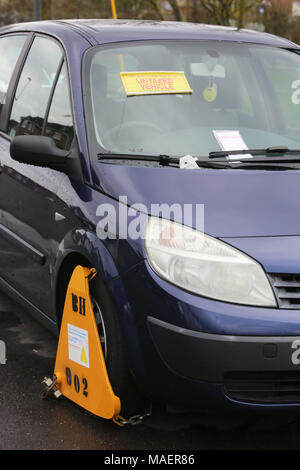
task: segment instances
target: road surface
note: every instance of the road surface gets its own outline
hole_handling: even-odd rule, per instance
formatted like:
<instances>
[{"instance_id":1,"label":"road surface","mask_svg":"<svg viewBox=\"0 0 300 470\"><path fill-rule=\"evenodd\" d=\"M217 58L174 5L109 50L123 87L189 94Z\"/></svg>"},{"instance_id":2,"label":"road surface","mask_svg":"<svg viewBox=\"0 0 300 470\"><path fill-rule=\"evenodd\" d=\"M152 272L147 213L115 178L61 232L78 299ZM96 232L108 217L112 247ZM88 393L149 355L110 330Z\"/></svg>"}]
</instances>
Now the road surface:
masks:
<instances>
[{"instance_id":1,"label":"road surface","mask_svg":"<svg viewBox=\"0 0 300 470\"><path fill-rule=\"evenodd\" d=\"M42 387L41 382L44 376L52 374L54 365L57 343L57 338L51 334L18 305L0 292L0 340L5 341L7 352L7 363L0 365L0 449L75 449L121 450L170 450L235 449L300 449L300 415L271 415L267 417L252 417L242 418L233 416L219 417L211 415L196 419L191 417L168 414L158 409L142 425L120 428L111 422L100 419L90 414L65 398L41 400Z\"/></svg>"}]
</instances>

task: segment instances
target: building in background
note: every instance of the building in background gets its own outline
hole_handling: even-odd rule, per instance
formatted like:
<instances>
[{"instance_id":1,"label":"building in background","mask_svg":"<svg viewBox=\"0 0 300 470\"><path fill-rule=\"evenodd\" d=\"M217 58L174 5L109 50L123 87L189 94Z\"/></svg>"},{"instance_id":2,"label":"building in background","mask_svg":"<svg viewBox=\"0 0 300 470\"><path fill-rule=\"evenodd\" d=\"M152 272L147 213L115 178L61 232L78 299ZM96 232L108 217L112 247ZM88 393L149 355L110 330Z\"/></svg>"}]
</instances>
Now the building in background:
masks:
<instances>
[{"instance_id":1,"label":"building in background","mask_svg":"<svg viewBox=\"0 0 300 470\"><path fill-rule=\"evenodd\" d=\"M300 16L300 2L298 1L294 1L292 7L292 16Z\"/></svg>"}]
</instances>

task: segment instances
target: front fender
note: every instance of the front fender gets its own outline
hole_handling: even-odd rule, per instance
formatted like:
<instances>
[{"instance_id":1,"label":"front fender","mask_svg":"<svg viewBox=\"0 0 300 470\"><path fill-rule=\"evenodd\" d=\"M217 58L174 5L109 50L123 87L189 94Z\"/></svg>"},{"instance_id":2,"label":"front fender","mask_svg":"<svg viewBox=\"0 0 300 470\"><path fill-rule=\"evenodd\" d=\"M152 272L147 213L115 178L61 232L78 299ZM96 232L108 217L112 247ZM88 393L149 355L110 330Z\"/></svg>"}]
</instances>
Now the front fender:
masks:
<instances>
[{"instance_id":1,"label":"front fender","mask_svg":"<svg viewBox=\"0 0 300 470\"><path fill-rule=\"evenodd\" d=\"M69 254L77 254L86 258L97 271L103 280L105 282L106 282L119 276L119 273L115 263L110 253L106 247L103 241L99 239L95 233L81 229L75 229L67 234L65 238L61 242L58 247L53 268L54 277L53 278L55 284L61 265Z\"/></svg>"},{"instance_id":2,"label":"front fender","mask_svg":"<svg viewBox=\"0 0 300 470\"><path fill-rule=\"evenodd\" d=\"M52 291L54 292L53 301L53 308L56 315L56 301L58 289L59 274L65 261L70 257L84 257L90 266L94 267L105 284L108 292L114 303L120 322L128 355L129 366L133 371L135 375L141 375L144 368L144 362L140 353L142 349L139 344L137 326L137 321L130 305L126 291L117 266L110 252L106 246L104 241L100 240L95 233L81 229L77 229L67 234L59 245L53 266L53 273L52 278L53 282ZM130 265L127 270L132 269Z\"/></svg>"}]
</instances>

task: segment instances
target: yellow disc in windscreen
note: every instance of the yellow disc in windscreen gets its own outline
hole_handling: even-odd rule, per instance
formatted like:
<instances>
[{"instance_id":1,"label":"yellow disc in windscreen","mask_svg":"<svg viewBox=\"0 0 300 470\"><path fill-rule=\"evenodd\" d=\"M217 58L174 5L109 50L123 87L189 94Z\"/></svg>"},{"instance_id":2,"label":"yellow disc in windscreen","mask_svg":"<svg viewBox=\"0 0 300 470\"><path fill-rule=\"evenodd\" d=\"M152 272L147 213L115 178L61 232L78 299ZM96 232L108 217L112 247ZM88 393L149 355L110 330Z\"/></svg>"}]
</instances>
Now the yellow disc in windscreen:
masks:
<instances>
[{"instance_id":1,"label":"yellow disc in windscreen","mask_svg":"<svg viewBox=\"0 0 300 470\"><path fill-rule=\"evenodd\" d=\"M214 87L208 87L204 89L203 94L203 98L208 102L212 102L216 99L217 95L217 93Z\"/></svg>"}]
</instances>

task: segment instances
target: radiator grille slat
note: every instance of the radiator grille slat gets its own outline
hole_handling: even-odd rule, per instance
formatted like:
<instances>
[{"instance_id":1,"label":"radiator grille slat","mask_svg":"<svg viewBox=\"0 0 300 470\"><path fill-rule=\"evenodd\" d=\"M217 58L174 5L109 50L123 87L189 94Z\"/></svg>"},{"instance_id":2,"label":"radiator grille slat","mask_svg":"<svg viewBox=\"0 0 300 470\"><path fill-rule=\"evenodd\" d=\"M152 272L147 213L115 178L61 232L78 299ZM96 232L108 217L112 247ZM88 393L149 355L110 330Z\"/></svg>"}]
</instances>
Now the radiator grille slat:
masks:
<instances>
[{"instance_id":1,"label":"radiator grille slat","mask_svg":"<svg viewBox=\"0 0 300 470\"><path fill-rule=\"evenodd\" d=\"M285 288L283 287L290 288L300 288L300 282L294 281L296 282L288 281L275 281L274 283L274 287L280 287Z\"/></svg>"},{"instance_id":2,"label":"radiator grille slat","mask_svg":"<svg viewBox=\"0 0 300 470\"><path fill-rule=\"evenodd\" d=\"M287 299L291 298L292 299L294 298L299 299L300 297L300 292L297 293L293 292L281 291L278 296L282 299Z\"/></svg>"}]
</instances>

